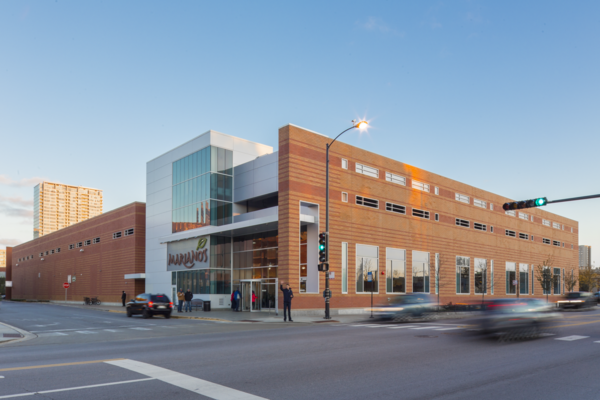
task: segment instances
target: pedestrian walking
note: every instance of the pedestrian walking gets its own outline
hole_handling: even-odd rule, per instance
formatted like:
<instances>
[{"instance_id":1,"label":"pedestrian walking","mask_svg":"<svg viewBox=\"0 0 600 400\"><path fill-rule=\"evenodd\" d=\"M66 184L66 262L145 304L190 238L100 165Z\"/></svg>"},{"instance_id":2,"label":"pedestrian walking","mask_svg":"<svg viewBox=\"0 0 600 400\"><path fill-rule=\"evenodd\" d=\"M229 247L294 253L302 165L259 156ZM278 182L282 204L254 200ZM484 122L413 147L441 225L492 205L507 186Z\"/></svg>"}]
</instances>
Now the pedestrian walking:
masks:
<instances>
[{"instance_id":1,"label":"pedestrian walking","mask_svg":"<svg viewBox=\"0 0 600 400\"><path fill-rule=\"evenodd\" d=\"M190 313L192 311L191 302L192 298L193 300L193 295L190 290L191 289L187 289L187 292L186 292L184 297L185 301L185 312L188 312L188 308Z\"/></svg>"},{"instance_id":2,"label":"pedestrian walking","mask_svg":"<svg viewBox=\"0 0 600 400\"><path fill-rule=\"evenodd\" d=\"M177 293L178 305L178 311L179 313L182 312L183 306L185 299L185 293L184 293L182 288L181 287Z\"/></svg>"},{"instance_id":3,"label":"pedestrian walking","mask_svg":"<svg viewBox=\"0 0 600 400\"><path fill-rule=\"evenodd\" d=\"M283 293L284 297L284 322L286 322L286 309L287 311L287 316L290 322L294 322L293 321L291 317L291 302L293 297L293 293L291 288L289 284L285 284L286 288L284 290L283 286L284 282L282 280L282 284L280 285L280 289Z\"/></svg>"},{"instance_id":4,"label":"pedestrian walking","mask_svg":"<svg viewBox=\"0 0 600 400\"><path fill-rule=\"evenodd\" d=\"M239 310L241 298L241 294L239 290L237 289L236 289L233 294L233 298L235 302L235 311L238 312Z\"/></svg>"},{"instance_id":5,"label":"pedestrian walking","mask_svg":"<svg viewBox=\"0 0 600 400\"><path fill-rule=\"evenodd\" d=\"M123 290L121 298L122 300L122 306L125 307L126 303L125 305L126 299L126 292L124 291Z\"/></svg>"}]
</instances>

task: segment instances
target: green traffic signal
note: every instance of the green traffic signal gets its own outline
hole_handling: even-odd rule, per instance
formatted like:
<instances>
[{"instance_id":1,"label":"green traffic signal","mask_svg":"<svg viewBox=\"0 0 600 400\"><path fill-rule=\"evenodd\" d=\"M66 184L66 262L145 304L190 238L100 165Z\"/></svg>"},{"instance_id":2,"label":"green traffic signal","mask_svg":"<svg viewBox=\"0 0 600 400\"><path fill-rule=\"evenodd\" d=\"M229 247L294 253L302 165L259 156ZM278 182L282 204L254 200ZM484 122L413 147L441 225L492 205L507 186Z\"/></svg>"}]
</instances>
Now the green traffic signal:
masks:
<instances>
[{"instance_id":1,"label":"green traffic signal","mask_svg":"<svg viewBox=\"0 0 600 400\"><path fill-rule=\"evenodd\" d=\"M324 245L320 245L319 248L319 250L324 250L325 248L325 246Z\"/></svg>"},{"instance_id":2,"label":"green traffic signal","mask_svg":"<svg viewBox=\"0 0 600 400\"><path fill-rule=\"evenodd\" d=\"M535 205L538 206L542 206L546 205L547 201L547 199L545 198L539 198L535 200Z\"/></svg>"}]
</instances>

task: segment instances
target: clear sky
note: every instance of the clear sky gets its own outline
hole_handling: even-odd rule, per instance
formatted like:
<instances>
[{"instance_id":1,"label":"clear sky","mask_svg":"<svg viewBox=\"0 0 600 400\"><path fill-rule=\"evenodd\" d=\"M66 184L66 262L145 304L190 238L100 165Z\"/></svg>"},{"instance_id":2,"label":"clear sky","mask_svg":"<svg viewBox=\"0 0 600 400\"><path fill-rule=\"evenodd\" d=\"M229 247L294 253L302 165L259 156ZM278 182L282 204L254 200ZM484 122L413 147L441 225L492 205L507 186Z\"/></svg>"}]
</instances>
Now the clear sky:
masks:
<instances>
[{"instance_id":1,"label":"clear sky","mask_svg":"<svg viewBox=\"0 0 600 400\"><path fill-rule=\"evenodd\" d=\"M600 2L594 1L275 1L4 1L0 2L0 248L32 239L32 187L41 179L103 189L105 212L133 201L145 201L145 162L210 129L277 147L277 128L290 122L333 137L347 127L353 118L368 117L372 126L367 137L349 131L343 141L483 189L515 199L525 199L544 195L552 199L600 193L597 179L600 118ZM549 206L545 209L580 221L580 244L593 245L593 257L600 265L600 199Z\"/></svg>"}]
</instances>

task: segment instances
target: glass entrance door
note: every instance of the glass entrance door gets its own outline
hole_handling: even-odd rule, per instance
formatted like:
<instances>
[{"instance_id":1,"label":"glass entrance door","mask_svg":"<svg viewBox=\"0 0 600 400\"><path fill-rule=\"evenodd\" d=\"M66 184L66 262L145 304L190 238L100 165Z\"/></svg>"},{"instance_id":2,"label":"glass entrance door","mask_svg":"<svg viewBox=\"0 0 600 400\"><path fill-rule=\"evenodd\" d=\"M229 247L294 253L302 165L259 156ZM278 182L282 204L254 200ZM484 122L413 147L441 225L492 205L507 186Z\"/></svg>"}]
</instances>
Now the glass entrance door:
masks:
<instances>
[{"instance_id":1,"label":"glass entrance door","mask_svg":"<svg viewBox=\"0 0 600 400\"><path fill-rule=\"evenodd\" d=\"M251 282L249 281L242 281L241 284L241 288L242 296L241 305L240 309L243 311L251 311Z\"/></svg>"},{"instance_id":2,"label":"glass entrance door","mask_svg":"<svg viewBox=\"0 0 600 400\"><path fill-rule=\"evenodd\" d=\"M252 311L260 311L261 309L261 282L259 281L253 281L252 284L252 291L251 295L252 305Z\"/></svg>"},{"instance_id":3,"label":"glass entrance door","mask_svg":"<svg viewBox=\"0 0 600 400\"><path fill-rule=\"evenodd\" d=\"M276 300L277 288L275 283L262 283L261 288L261 308L264 312L264 310L275 310Z\"/></svg>"}]
</instances>

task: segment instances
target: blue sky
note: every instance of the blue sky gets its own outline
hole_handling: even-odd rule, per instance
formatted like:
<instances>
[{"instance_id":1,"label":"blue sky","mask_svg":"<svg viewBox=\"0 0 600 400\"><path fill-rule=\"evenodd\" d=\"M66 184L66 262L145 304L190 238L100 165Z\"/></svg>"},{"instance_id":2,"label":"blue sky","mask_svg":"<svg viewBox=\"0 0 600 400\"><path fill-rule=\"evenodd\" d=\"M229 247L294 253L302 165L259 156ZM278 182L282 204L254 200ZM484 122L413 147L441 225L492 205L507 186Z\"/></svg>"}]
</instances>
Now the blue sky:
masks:
<instances>
[{"instance_id":1,"label":"blue sky","mask_svg":"<svg viewBox=\"0 0 600 400\"><path fill-rule=\"evenodd\" d=\"M205 131L212 129L277 147L277 128L289 122L332 136L346 128L352 118L368 117L372 124L368 137L347 132L343 141L487 190L519 200L544 195L552 199L600 193L596 177L599 139L600 1L511 1L403 1L204 2L200 1L1 1L0 6L0 248L32 239L32 188L40 178L103 189L105 212L133 201L145 201L145 162ZM545 207L549 211L580 221L580 242L600 250L600 199Z\"/></svg>"}]
</instances>

